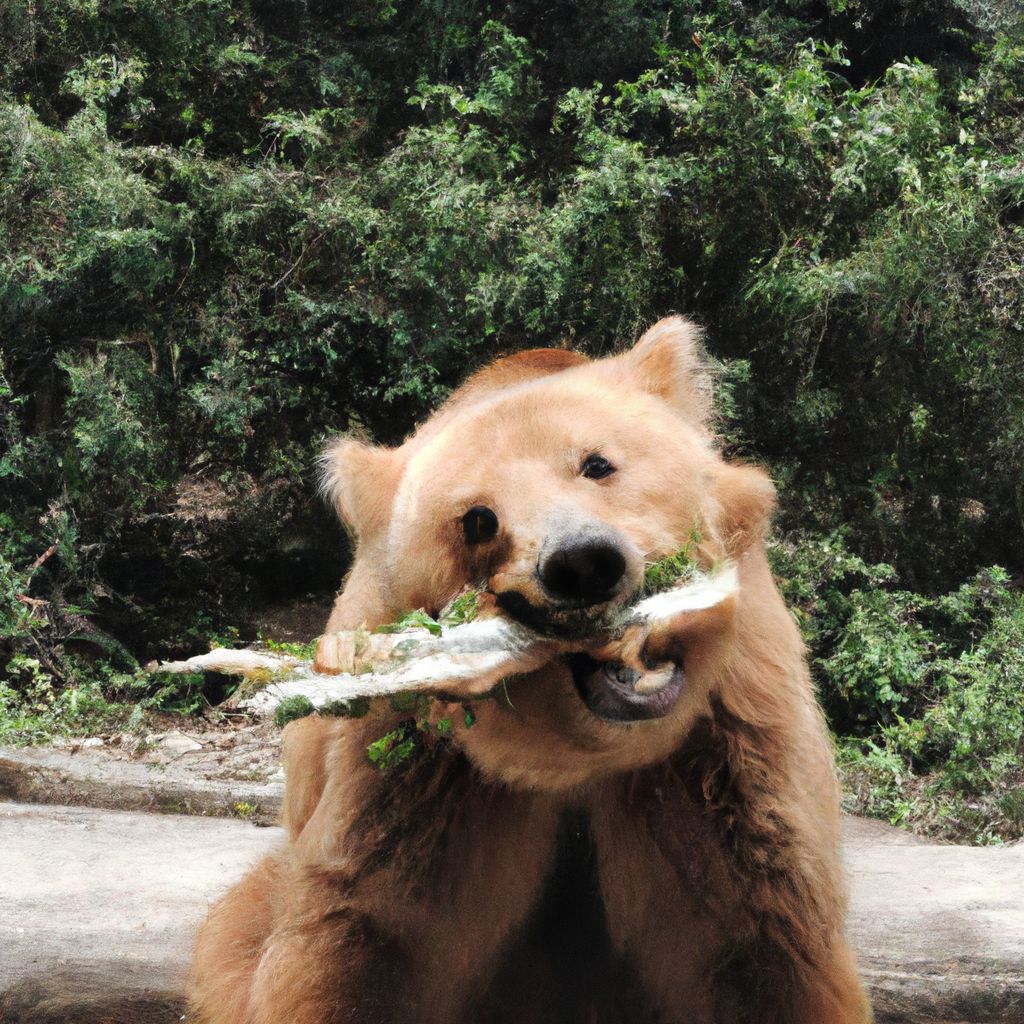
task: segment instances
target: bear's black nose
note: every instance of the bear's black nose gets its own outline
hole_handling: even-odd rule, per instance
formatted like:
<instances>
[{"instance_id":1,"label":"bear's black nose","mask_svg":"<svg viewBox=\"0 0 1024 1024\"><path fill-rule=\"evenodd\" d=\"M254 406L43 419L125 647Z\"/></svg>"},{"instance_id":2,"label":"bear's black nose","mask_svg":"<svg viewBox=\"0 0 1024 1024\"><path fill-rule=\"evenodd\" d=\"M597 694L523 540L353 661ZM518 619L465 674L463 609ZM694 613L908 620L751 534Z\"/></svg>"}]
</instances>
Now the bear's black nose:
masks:
<instances>
[{"instance_id":1,"label":"bear's black nose","mask_svg":"<svg viewBox=\"0 0 1024 1024\"><path fill-rule=\"evenodd\" d=\"M626 571L626 559L618 547L606 540L581 540L576 542L569 541L545 557L539 569L540 579L547 592L555 599L593 604L610 599L616 586Z\"/></svg>"}]
</instances>

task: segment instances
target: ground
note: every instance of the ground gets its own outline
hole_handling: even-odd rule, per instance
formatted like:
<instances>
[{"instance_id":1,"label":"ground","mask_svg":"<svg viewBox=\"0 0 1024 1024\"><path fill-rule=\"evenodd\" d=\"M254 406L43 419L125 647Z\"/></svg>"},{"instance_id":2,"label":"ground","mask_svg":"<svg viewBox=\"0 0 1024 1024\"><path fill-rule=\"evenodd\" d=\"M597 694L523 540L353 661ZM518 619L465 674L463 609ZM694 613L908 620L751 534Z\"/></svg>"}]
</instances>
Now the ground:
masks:
<instances>
[{"instance_id":1,"label":"ground","mask_svg":"<svg viewBox=\"0 0 1024 1024\"><path fill-rule=\"evenodd\" d=\"M278 828L260 828L244 821L14 803L0 804L0 875L8 880L8 912L0 919L0 994L16 985L50 1013L32 1020L57 1024L115 989L163 1014L146 1019L169 1023L177 1018L190 941L210 902L252 863L284 838ZM844 821L844 846L851 891L850 931L881 1024L1019 1024L1024 1014L1024 847L976 848L934 845L877 822L848 818ZM9 1015L11 996L0 995L0 1018L14 1022Z\"/></svg>"}]
</instances>

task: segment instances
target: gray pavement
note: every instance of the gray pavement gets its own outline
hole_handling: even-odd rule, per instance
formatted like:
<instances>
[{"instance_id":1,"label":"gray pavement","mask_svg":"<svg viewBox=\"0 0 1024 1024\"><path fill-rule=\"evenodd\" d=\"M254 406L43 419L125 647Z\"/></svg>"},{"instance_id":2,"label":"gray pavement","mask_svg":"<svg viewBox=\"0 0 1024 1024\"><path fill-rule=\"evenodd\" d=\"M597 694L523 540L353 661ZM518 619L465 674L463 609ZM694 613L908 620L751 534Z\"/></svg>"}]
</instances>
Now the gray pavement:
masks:
<instances>
[{"instance_id":1,"label":"gray pavement","mask_svg":"<svg viewBox=\"0 0 1024 1024\"><path fill-rule=\"evenodd\" d=\"M212 900L282 838L279 830L234 820L17 803L0 804L0 993L14 985L15 995L0 996L0 1021L38 1024L95 1021L162 1024L180 1018L180 995L191 938ZM877 822L849 819L845 824L845 850L851 893L850 931L881 1022L913 1024L1021 1024L1024 1020L1024 847L969 848L926 843Z\"/></svg>"},{"instance_id":2,"label":"gray pavement","mask_svg":"<svg viewBox=\"0 0 1024 1024\"><path fill-rule=\"evenodd\" d=\"M142 1023L177 1020L192 937L213 899L281 838L278 828L259 828L237 820L0 802L0 993L15 987L15 993L0 997L0 1021L69 1023L73 1021Z\"/></svg>"}]
</instances>

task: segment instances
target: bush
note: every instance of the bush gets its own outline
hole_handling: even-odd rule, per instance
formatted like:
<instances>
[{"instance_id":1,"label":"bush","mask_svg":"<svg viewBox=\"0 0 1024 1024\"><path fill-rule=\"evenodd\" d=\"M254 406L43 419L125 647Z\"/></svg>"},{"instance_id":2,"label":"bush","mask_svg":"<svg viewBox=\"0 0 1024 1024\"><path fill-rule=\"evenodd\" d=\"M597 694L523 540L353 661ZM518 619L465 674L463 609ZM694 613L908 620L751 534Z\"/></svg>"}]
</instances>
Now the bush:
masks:
<instances>
[{"instance_id":1,"label":"bush","mask_svg":"<svg viewBox=\"0 0 1024 1024\"><path fill-rule=\"evenodd\" d=\"M849 553L840 537L777 547L772 554L776 572L802 626L819 690L834 726L841 735L842 759L852 793L851 808L918 825L921 830L973 839L1019 838L1024 832L1018 797L1024 784L1024 686L1024 597L1001 568L991 567L949 594L932 597L897 589L895 572L888 565L869 565Z\"/></svg>"},{"instance_id":2,"label":"bush","mask_svg":"<svg viewBox=\"0 0 1024 1024\"><path fill-rule=\"evenodd\" d=\"M988 565L1019 571L1024 560L1022 293L1024 177L1020 172L1024 37L1015 7L954 0L740 4L725 0L593 3L242 3L235 0L136 0L114 5L16 0L0 11L0 602L0 663L27 693L26 657L62 691L103 659L131 674L142 660L193 648L231 625L251 639L262 604L310 595L326 604L345 563L340 533L315 495L313 460L325 434L355 428L395 442L469 370L500 352L567 341L596 355L616 349L665 311L686 310L704 322L722 385L723 429L730 451L768 463L782 485L781 526L802 561L786 578L816 595L803 613L835 726L843 733L892 745L899 721L924 722L927 699L952 708L939 679L989 680L986 700L999 707L996 631L962 642L939 604ZM935 717L919 753L906 736L896 744L913 768L961 757ZM987 765L1012 749L1012 734L993 727ZM971 606L991 626L1012 615Z\"/></svg>"}]
</instances>

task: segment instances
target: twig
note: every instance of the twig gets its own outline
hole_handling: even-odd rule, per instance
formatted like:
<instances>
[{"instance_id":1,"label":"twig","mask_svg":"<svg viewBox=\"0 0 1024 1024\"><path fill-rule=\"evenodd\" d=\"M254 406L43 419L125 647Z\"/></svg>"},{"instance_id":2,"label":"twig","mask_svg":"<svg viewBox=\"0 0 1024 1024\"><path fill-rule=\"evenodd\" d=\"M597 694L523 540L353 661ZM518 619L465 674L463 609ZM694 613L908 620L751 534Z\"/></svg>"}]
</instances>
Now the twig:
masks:
<instances>
[{"instance_id":1,"label":"twig","mask_svg":"<svg viewBox=\"0 0 1024 1024\"><path fill-rule=\"evenodd\" d=\"M42 554L33 562L30 568L30 576L48 560L59 548L59 540L57 540Z\"/></svg>"},{"instance_id":2,"label":"twig","mask_svg":"<svg viewBox=\"0 0 1024 1024\"><path fill-rule=\"evenodd\" d=\"M276 290L296 269L309 252L324 236L324 231L316 236L303 248L298 257L294 262L271 286L271 290Z\"/></svg>"},{"instance_id":3,"label":"twig","mask_svg":"<svg viewBox=\"0 0 1024 1024\"><path fill-rule=\"evenodd\" d=\"M50 547L34 560L30 567L26 581L26 589L36 572L59 548L59 540L55 540ZM25 593L16 594L16 600L34 609L39 608L48 604L45 600L30 597Z\"/></svg>"}]
</instances>

